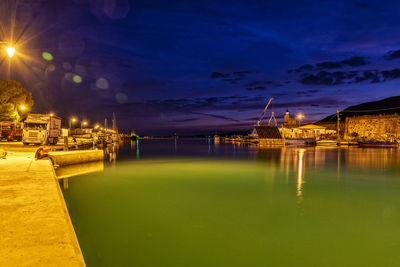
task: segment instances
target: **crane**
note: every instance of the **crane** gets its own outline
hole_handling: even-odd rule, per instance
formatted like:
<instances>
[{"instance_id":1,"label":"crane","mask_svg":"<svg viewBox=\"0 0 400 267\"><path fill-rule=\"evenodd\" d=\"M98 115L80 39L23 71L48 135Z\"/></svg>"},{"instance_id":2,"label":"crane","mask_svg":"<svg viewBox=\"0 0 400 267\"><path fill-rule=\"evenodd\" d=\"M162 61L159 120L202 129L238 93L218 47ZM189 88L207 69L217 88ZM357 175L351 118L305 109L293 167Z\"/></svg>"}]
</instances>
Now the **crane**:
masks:
<instances>
[{"instance_id":1,"label":"crane","mask_svg":"<svg viewBox=\"0 0 400 267\"><path fill-rule=\"evenodd\" d=\"M269 100L269 101L266 106L260 118L257 122L256 126L260 126L260 124L265 115L268 108L270 104L274 98L271 97Z\"/></svg>"}]
</instances>

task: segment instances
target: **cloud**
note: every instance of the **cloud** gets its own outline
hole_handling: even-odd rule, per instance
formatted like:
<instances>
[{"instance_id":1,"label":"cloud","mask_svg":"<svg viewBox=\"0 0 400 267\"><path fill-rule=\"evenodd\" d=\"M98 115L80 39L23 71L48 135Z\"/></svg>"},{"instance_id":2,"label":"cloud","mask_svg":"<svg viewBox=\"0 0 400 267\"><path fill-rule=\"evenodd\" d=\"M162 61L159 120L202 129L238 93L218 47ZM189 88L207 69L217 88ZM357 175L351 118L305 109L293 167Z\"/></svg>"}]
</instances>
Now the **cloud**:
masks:
<instances>
[{"instance_id":1,"label":"cloud","mask_svg":"<svg viewBox=\"0 0 400 267\"><path fill-rule=\"evenodd\" d=\"M267 90L268 88L264 86L256 86L254 87L247 87L246 90L253 91L261 90L262 91Z\"/></svg>"},{"instance_id":2,"label":"cloud","mask_svg":"<svg viewBox=\"0 0 400 267\"><path fill-rule=\"evenodd\" d=\"M326 69L341 68L342 66L343 65L339 62L335 62L327 61L325 62L317 63L316 66L318 69Z\"/></svg>"},{"instance_id":3,"label":"cloud","mask_svg":"<svg viewBox=\"0 0 400 267\"><path fill-rule=\"evenodd\" d=\"M224 120L232 121L236 122L240 122L240 120L235 119L228 117L220 115L206 113L198 112L189 112L192 114L207 116L209 117L216 118Z\"/></svg>"},{"instance_id":4,"label":"cloud","mask_svg":"<svg viewBox=\"0 0 400 267\"><path fill-rule=\"evenodd\" d=\"M239 71L231 73L235 76L238 76L243 78L252 73L251 71Z\"/></svg>"},{"instance_id":5,"label":"cloud","mask_svg":"<svg viewBox=\"0 0 400 267\"><path fill-rule=\"evenodd\" d=\"M282 84L278 82L269 80L263 81L259 81L255 80L246 84L245 83L246 89L246 90L251 91L264 91L269 89L270 88L278 87L282 86ZM265 85L269 85L270 86L265 86Z\"/></svg>"},{"instance_id":6,"label":"cloud","mask_svg":"<svg viewBox=\"0 0 400 267\"><path fill-rule=\"evenodd\" d=\"M289 73L294 72L312 71L315 68L310 64L305 64L296 69L292 70L288 70Z\"/></svg>"},{"instance_id":7,"label":"cloud","mask_svg":"<svg viewBox=\"0 0 400 267\"><path fill-rule=\"evenodd\" d=\"M382 71L382 75L387 79L395 79L400 78L400 70L398 67L397 69L393 69L388 71Z\"/></svg>"},{"instance_id":8,"label":"cloud","mask_svg":"<svg viewBox=\"0 0 400 267\"><path fill-rule=\"evenodd\" d=\"M383 71L376 70L354 71L350 71L346 72L342 71L333 72L321 71L315 74L307 74L303 76L300 80L301 83L307 85L329 85L350 84L363 82L367 81L371 83L375 83L387 81L387 80L400 78L400 69L395 69L391 70L387 70Z\"/></svg>"},{"instance_id":9,"label":"cloud","mask_svg":"<svg viewBox=\"0 0 400 267\"><path fill-rule=\"evenodd\" d=\"M228 73L212 72L210 76L210 77L214 79L219 78L225 78L230 77L230 74Z\"/></svg>"},{"instance_id":10,"label":"cloud","mask_svg":"<svg viewBox=\"0 0 400 267\"><path fill-rule=\"evenodd\" d=\"M243 79L254 72L250 71L236 71L231 73L230 73L212 72L210 76L210 77L214 79L223 78L235 79L239 80Z\"/></svg>"},{"instance_id":11,"label":"cloud","mask_svg":"<svg viewBox=\"0 0 400 267\"><path fill-rule=\"evenodd\" d=\"M197 120L199 120L199 118L189 118L185 119L177 119L172 121L175 122L182 123L185 122L189 122Z\"/></svg>"},{"instance_id":12,"label":"cloud","mask_svg":"<svg viewBox=\"0 0 400 267\"><path fill-rule=\"evenodd\" d=\"M296 69L292 69L288 70L289 73L296 72L309 72L315 70L321 70L336 69L346 67L356 67L365 65L369 64L369 63L366 57L356 56L350 58L338 61L327 61L316 63L315 66L314 66L310 64L305 64Z\"/></svg>"},{"instance_id":13,"label":"cloud","mask_svg":"<svg viewBox=\"0 0 400 267\"><path fill-rule=\"evenodd\" d=\"M343 60L340 63L343 65L347 65L353 67L362 66L367 64L370 62L368 62L366 57L365 57L356 56L349 59Z\"/></svg>"},{"instance_id":14,"label":"cloud","mask_svg":"<svg viewBox=\"0 0 400 267\"><path fill-rule=\"evenodd\" d=\"M400 58L400 50L393 50L391 51L390 51L386 53L385 52L384 58L388 60L392 60Z\"/></svg>"},{"instance_id":15,"label":"cloud","mask_svg":"<svg viewBox=\"0 0 400 267\"><path fill-rule=\"evenodd\" d=\"M313 85L332 85L335 81L332 73L325 71L321 71L316 74L309 74L302 78L300 81L302 84Z\"/></svg>"}]
</instances>

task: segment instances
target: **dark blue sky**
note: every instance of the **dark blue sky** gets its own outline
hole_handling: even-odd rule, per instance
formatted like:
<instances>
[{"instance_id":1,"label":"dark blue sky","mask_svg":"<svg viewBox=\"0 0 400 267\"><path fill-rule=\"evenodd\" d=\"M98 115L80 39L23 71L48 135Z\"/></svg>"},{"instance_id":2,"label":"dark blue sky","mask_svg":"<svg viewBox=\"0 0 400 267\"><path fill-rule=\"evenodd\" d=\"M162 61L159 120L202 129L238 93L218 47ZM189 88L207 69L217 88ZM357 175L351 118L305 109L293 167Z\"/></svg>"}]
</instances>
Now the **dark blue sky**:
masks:
<instances>
[{"instance_id":1,"label":"dark blue sky","mask_svg":"<svg viewBox=\"0 0 400 267\"><path fill-rule=\"evenodd\" d=\"M103 0L20 1L17 6L13 0L1 1L0 17L1 25L0 38L4 40L12 38L20 51L12 60L9 75L7 71L8 59L1 62L1 76L21 80L25 87L33 92L36 112L53 111L67 119L71 114L93 122L102 121L115 111L121 128L127 130L133 128L140 134L186 134L250 129L261 113L269 97L275 97L271 109L280 118L287 107L293 114L303 112L307 121L315 121L350 105L399 94L400 74L400 1L291 1L287 0L271 1L149 1ZM51 53L52 60L43 59L43 52Z\"/></svg>"}]
</instances>

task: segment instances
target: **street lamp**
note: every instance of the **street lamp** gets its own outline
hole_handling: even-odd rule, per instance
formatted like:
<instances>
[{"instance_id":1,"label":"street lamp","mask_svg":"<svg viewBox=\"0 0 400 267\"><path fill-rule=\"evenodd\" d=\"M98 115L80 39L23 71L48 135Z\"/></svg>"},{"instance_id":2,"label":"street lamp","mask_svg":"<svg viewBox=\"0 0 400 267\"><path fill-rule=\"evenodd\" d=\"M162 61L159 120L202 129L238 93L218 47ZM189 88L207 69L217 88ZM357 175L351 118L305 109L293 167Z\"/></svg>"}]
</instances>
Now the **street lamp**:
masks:
<instances>
[{"instance_id":1,"label":"street lamp","mask_svg":"<svg viewBox=\"0 0 400 267\"><path fill-rule=\"evenodd\" d=\"M299 127L301 123L301 121L304 117L304 115L302 114L298 114L297 117L299 121Z\"/></svg>"},{"instance_id":2,"label":"street lamp","mask_svg":"<svg viewBox=\"0 0 400 267\"><path fill-rule=\"evenodd\" d=\"M81 128L82 130L84 125L85 127L87 125L87 121L82 121L81 124Z\"/></svg>"},{"instance_id":3,"label":"street lamp","mask_svg":"<svg viewBox=\"0 0 400 267\"><path fill-rule=\"evenodd\" d=\"M9 44L6 48L6 51L10 59L11 58L14 56L14 55L16 51L16 49L14 47L7 42L1 41L0 44Z\"/></svg>"},{"instance_id":4,"label":"street lamp","mask_svg":"<svg viewBox=\"0 0 400 267\"><path fill-rule=\"evenodd\" d=\"M76 118L70 118L69 122L69 126L70 132L72 129L72 124L76 122L77 121Z\"/></svg>"},{"instance_id":5,"label":"street lamp","mask_svg":"<svg viewBox=\"0 0 400 267\"><path fill-rule=\"evenodd\" d=\"M12 58L15 52L16 51L14 47L10 46L9 45L6 49L7 53L10 59L11 58Z\"/></svg>"},{"instance_id":6,"label":"street lamp","mask_svg":"<svg viewBox=\"0 0 400 267\"><path fill-rule=\"evenodd\" d=\"M26 108L26 106L25 105L21 105L20 108L23 112Z\"/></svg>"}]
</instances>

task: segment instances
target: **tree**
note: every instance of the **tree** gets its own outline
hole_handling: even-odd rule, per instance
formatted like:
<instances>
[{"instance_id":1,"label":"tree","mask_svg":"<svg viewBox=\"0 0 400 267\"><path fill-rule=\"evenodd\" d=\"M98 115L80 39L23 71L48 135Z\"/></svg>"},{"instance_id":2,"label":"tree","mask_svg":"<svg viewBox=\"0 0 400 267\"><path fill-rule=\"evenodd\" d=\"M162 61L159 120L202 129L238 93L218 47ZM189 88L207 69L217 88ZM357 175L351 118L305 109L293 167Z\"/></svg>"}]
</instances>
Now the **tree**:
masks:
<instances>
[{"instance_id":1,"label":"tree","mask_svg":"<svg viewBox=\"0 0 400 267\"><path fill-rule=\"evenodd\" d=\"M0 121L18 121L22 119L26 118L28 111L30 111L34 103L32 97L32 93L23 87L18 81L8 80L0 80ZM21 108L23 105L25 108L23 111Z\"/></svg>"}]
</instances>

